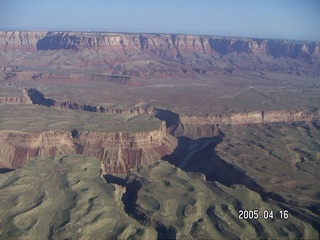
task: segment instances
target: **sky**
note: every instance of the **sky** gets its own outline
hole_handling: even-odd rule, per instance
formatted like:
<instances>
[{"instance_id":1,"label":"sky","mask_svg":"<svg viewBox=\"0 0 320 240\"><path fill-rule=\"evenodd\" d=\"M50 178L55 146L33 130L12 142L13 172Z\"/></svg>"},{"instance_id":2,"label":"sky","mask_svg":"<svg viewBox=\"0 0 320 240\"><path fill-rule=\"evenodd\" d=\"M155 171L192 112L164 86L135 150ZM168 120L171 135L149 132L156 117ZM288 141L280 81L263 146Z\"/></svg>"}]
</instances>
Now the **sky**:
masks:
<instances>
[{"instance_id":1,"label":"sky","mask_svg":"<svg viewBox=\"0 0 320 240\"><path fill-rule=\"evenodd\" d=\"M24 30L85 31L167 33L192 34L249 37L275 38L301 40L320 41L320 0L188 0L80 0L0 0L0 30Z\"/></svg>"}]
</instances>

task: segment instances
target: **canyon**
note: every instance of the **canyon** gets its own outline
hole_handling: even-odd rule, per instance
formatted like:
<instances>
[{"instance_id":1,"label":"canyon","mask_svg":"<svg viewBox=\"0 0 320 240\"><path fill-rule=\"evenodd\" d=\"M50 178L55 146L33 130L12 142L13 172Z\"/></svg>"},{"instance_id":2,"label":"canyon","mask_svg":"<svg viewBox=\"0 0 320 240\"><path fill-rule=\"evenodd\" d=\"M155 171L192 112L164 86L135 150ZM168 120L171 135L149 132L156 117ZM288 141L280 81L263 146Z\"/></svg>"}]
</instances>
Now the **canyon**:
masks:
<instances>
[{"instance_id":1,"label":"canyon","mask_svg":"<svg viewBox=\"0 0 320 240\"><path fill-rule=\"evenodd\" d=\"M296 238L317 238L320 232L319 189L320 54L320 43L271 39L243 38L198 35L82 32L0 31L0 191L3 202L13 202L18 204L6 207L6 233L0 228L0 236L15 237L35 229L41 216L35 216L32 211L49 205L67 220L52 219L43 238L65 238L77 230L77 216L82 216L88 226L88 236L96 237L97 231L106 238L121 236L160 238L236 238L238 233L247 238L289 237ZM239 209L289 210L290 220L238 220ZM22 189L29 189L23 184L32 185L34 207L24 205L26 194ZM53 207L53 200L56 193L63 205ZM108 233L100 228L108 229Z\"/></svg>"},{"instance_id":2,"label":"canyon","mask_svg":"<svg viewBox=\"0 0 320 240\"><path fill-rule=\"evenodd\" d=\"M96 157L102 162L102 171L106 174L125 174L132 168L136 169L142 166L145 166L172 153L177 146L177 140L174 138L183 136L195 140L206 137L212 138L218 136L220 131L218 126L229 125L244 125L276 123L312 122L320 120L320 110L312 112L308 111L259 111L244 113L224 114L209 116L182 116L168 110L153 107L132 109L106 109L101 106L81 105L74 102L66 102L59 100L46 98L41 92L36 89L32 89L21 88L24 98L10 97L3 98L2 102L8 104L31 104L65 110L94 112L98 114L112 115L116 114L136 116L141 114L150 117L154 117L162 121L160 128L152 131L132 133L120 132L111 133L84 131L80 132L76 129L67 132L49 131L38 133L33 133L5 130L0 131L1 153L1 168L14 169L23 167L28 160L35 157L42 157L78 154Z\"/></svg>"}]
</instances>

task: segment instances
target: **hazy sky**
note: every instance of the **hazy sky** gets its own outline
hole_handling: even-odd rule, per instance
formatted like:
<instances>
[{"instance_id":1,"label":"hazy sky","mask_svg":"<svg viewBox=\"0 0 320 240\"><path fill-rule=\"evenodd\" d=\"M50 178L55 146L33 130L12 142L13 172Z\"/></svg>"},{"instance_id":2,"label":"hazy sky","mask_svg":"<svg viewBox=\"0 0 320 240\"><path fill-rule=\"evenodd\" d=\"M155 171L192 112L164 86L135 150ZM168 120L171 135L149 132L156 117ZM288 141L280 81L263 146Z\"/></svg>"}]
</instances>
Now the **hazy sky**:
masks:
<instances>
[{"instance_id":1,"label":"hazy sky","mask_svg":"<svg viewBox=\"0 0 320 240\"><path fill-rule=\"evenodd\" d=\"M0 29L11 29L16 30L27 29L62 30L81 30L104 31L134 32L188 33L212 35L246 36L320 41L320 0L192 0L76 0L0 0Z\"/></svg>"}]
</instances>

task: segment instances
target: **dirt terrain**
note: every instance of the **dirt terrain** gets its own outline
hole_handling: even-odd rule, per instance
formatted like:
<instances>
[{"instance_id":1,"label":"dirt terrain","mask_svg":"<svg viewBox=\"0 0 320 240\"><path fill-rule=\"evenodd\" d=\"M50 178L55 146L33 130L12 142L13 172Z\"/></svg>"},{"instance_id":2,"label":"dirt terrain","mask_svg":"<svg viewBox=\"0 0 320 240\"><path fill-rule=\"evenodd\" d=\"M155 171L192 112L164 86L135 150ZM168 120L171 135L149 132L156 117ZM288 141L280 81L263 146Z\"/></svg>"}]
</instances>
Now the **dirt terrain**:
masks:
<instances>
[{"instance_id":1,"label":"dirt terrain","mask_svg":"<svg viewBox=\"0 0 320 240\"><path fill-rule=\"evenodd\" d=\"M275 238L295 238L318 239L320 232L319 172L320 128L320 43L278 40L166 34L133 34L121 33L16 31L12 32L0 32L0 193L1 198L0 213L1 218L0 239L34 238L42 228L41 238L108 238L112 239L211 238L220 239ZM239 219L239 210L259 210L261 219ZM265 219L264 210L273 211L278 218ZM289 219L280 219L279 211L288 211ZM29 186L34 194L31 200L26 191ZM68 196L63 204L59 204L62 196ZM55 216L44 222L45 215ZM111 206L117 206L117 214Z\"/></svg>"}]
</instances>

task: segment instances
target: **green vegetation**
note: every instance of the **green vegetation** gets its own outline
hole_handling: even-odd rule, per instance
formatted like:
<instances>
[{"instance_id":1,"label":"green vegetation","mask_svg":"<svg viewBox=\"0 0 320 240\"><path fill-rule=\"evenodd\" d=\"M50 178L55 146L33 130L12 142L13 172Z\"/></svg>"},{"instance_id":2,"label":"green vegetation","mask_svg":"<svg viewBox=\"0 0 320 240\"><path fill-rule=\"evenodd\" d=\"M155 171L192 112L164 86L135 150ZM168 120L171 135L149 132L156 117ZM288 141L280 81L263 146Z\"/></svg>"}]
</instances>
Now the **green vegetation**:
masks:
<instances>
[{"instance_id":1,"label":"green vegetation","mask_svg":"<svg viewBox=\"0 0 320 240\"><path fill-rule=\"evenodd\" d=\"M40 158L29 161L25 167L6 174L0 174L0 239L65 239L69 238L78 239L117 239L125 239L130 236L147 239L156 239L156 230L142 226L125 214L121 200L122 192L121 187L107 184L100 174L100 161L93 158L86 158L82 156L65 156L67 157Z\"/></svg>"},{"instance_id":2,"label":"green vegetation","mask_svg":"<svg viewBox=\"0 0 320 240\"><path fill-rule=\"evenodd\" d=\"M140 212L146 213L147 221L138 221L124 213L125 205L122 201L124 190L119 186L106 183L100 175L100 162L95 159L76 155L63 157L40 158L29 161L25 167L12 172L0 175L0 217L1 221L0 234L0 239L63 239L68 238L79 239L142 239L157 239L157 233L155 223L160 222L167 228L176 232L176 238L192 238L200 239L207 238L222 239L239 237L247 239L258 238L268 238L295 239L299 238L318 239L318 233L311 225L298 219L290 213L289 219L239 219L239 210L243 209L250 210L257 209L262 217L265 210L272 211L276 214L282 209L271 203L263 202L258 194L243 186L237 185L229 188L215 182L205 182L202 175L195 173L186 173L166 162L161 161L133 172L130 176L140 182L142 188L136 189L138 197L136 203Z\"/></svg>"},{"instance_id":3,"label":"green vegetation","mask_svg":"<svg viewBox=\"0 0 320 240\"><path fill-rule=\"evenodd\" d=\"M289 219L280 219L279 211L284 210L273 203L262 201L261 197L256 193L241 185L235 185L230 188L215 182L206 182L203 175L196 173L187 173L173 166L166 162L161 161L133 172L134 176L133 178L141 184L141 188L136 191L138 191L136 204L139 211L145 213L149 220L143 223L147 226L151 225L156 222L160 222L165 225L167 229L175 229L177 239L232 239L238 237L245 239L251 239L262 238L273 239L277 238L286 239L295 239L299 238L314 239L318 239L318 232L309 224L300 220L290 213ZM258 210L260 218L251 220L247 219L239 219L239 209L248 210ZM277 219L264 219L263 214L267 210L273 212Z\"/></svg>"}]
</instances>

